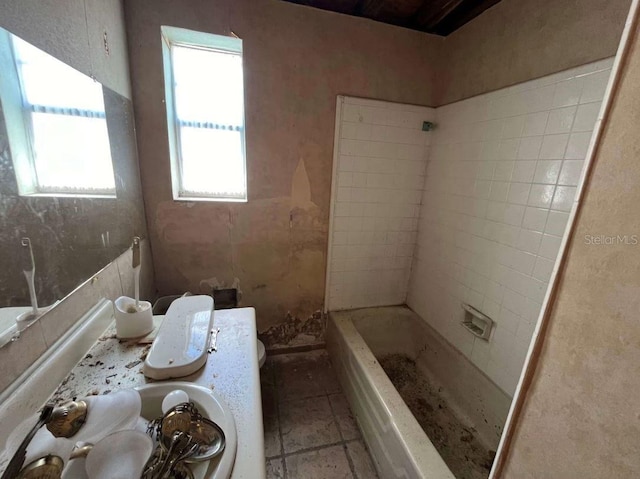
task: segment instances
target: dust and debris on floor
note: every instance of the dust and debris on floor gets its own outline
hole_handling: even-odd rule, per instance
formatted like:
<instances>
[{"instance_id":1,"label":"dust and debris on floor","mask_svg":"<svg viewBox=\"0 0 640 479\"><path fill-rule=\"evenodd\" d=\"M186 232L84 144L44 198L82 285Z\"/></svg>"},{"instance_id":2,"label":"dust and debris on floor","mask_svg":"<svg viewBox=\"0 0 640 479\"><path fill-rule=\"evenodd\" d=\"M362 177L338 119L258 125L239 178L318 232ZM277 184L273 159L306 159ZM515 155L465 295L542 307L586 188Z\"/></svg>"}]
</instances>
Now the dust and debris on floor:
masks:
<instances>
[{"instance_id":1,"label":"dust and debris on floor","mask_svg":"<svg viewBox=\"0 0 640 479\"><path fill-rule=\"evenodd\" d=\"M265 345L268 349L281 347L284 346L289 347L299 345L315 344L324 342L324 336L326 329L326 317L322 312L318 310L305 320L303 320L288 313L285 319L282 323L272 327L258 334L259 338Z\"/></svg>"},{"instance_id":2,"label":"dust and debris on floor","mask_svg":"<svg viewBox=\"0 0 640 479\"><path fill-rule=\"evenodd\" d=\"M398 354L391 354L379 358L380 364L423 429L450 469L457 479L487 479L495 456L495 451L489 450L482 445L476 437L474 429L463 424L454 414L436 388L432 386L418 370L415 362L406 355Z\"/></svg>"}]
</instances>

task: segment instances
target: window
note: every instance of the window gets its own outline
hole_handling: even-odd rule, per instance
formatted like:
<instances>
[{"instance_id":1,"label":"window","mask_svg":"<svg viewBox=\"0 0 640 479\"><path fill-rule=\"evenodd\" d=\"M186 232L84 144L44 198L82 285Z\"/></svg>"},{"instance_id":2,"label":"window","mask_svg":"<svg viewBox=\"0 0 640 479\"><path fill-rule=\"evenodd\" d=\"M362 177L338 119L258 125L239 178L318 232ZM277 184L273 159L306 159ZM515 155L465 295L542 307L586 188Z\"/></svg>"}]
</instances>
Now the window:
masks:
<instances>
[{"instance_id":1,"label":"window","mask_svg":"<svg viewBox=\"0 0 640 479\"><path fill-rule=\"evenodd\" d=\"M164 56L165 88L174 199L183 200L247 201L244 118L244 100L242 54L242 43L240 39L163 26L162 31Z\"/></svg>"},{"instance_id":2,"label":"window","mask_svg":"<svg viewBox=\"0 0 640 479\"><path fill-rule=\"evenodd\" d=\"M102 85L17 37L5 33L0 40L0 58L5 78L0 85L11 150L20 195L46 195L115 196L115 183L103 96Z\"/></svg>"}]
</instances>

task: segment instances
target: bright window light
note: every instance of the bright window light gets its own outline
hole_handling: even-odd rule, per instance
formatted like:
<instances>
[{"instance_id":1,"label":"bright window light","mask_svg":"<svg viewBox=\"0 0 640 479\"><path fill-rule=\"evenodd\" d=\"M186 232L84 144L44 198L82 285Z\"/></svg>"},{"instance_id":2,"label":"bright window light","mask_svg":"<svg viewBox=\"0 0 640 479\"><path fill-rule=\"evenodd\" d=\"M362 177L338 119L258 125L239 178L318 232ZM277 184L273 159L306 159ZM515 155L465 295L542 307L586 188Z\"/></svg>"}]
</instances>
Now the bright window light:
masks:
<instances>
[{"instance_id":1,"label":"bright window light","mask_svg":"<svg viewBox=\"0 0 640 479\"><path fill-rule=\"evenodd\" d=\"M244 96L241 40L233 38L162 26L164 44L165 80L174 199L198 200L247 201L244 130Z\"/></svg>"},{"instance_id":2,"label":"bright window light","mask_svg":"<svg viewBox=\"0 0 640 479\"><path fill-rule=\"evenodd\" d=\"M15 171L29 171L31 178L19 178L18 182L33 194L54 194L92 196L115 196L115 182L106 120L102 85L17 37L12 37L13 51L21 92L21 101L26 129L25 136L29 145L32 168Z\"/></svg>"}]
</instances>

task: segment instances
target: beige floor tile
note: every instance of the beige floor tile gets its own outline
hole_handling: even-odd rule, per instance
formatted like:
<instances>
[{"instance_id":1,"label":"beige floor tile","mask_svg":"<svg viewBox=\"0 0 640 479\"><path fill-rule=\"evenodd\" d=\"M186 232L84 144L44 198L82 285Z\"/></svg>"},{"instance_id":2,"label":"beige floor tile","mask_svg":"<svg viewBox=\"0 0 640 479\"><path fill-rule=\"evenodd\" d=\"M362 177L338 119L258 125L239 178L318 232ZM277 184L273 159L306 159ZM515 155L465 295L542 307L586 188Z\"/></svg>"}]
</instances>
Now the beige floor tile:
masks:
<instances>
[{"instance_id":1,"label":"beige floor tile","mask_svg":"<svg viewBox=\"0 0 640 479\"><path fill-rule=\"evenodd\" d=\"M342 393L329 395L329 398L333 412L336 418L343 440L348 440L360 438L360 432L351 411L348 402Z\"/></svg>"},{"instance_id":2,"label":"beige floor tile","mask_svg":"<svg viewBox=\"0 0 640 479\"><path fill-rule=\"evenodd\" d=\"M276 381L280 401L299 399L340 392L340 386L326 350L318 350L305 353L283 355L274 357L276 364Z\"/></svg>"},{"instance_id":3,"label":"beige floor tile","mask_svg":"<svg viewBox=\"0 0 640 479\"><path fill-rule=\"evenodd\" d=\"M377 479L378 477L370 456L363 442L361 441L347 442L347 450L353 464L355 473L358 479Z\"/></svg>"},{"instance_id":4,"label":"beige floor tile","mask_svg":"<svg viewBox=\"0 0 640 479\"><path fill-rule=\"evenodd\" d=\"M268 458L281 455L282 452L279 427L277 398L273 376L273 371L268 368L266 363L260 373L262 402L264 435L265 449L265 456Z\"/></svg>"},{"instance_id":5,"label":"beige floor tile","mask_svg":"<svg viewBox=\"0 0 640 479\"><path fill-rule=\"evenodd\" d=\"M274 458L266 461L266 471L267 479L284 479L284 473L283 458Z\"/></svg>"},{"instance_id":6,"label":"beige floor tile","mask_svg":"<svg viewBox=\"0 0 640 479\"><path fill-rule=\"evenodd\" d=\"M280 403L280 415L283 445L285 453L290 453L309 448L331 444L340 441L340 437L327 397L318 397Z\"/></svg>"},{"instance_id":7,"label":"beige floor tile","mask_svg":"<svg viewBox=\"0 0 640 479\"><path fill-rule=\"evenodd\" d=\"M343 446L334 446L310 452L292 455L286 458L287 473L288 479L351 479L353 478Z\"/></svg>"}]
</instances>

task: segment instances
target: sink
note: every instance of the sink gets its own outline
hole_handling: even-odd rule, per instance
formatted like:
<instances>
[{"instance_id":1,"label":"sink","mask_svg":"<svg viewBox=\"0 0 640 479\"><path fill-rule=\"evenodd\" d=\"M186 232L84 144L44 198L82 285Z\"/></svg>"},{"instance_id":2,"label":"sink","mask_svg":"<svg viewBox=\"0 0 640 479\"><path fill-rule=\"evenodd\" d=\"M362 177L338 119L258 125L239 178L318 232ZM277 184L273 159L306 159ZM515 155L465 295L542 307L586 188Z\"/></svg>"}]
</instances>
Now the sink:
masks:
<instances>
[{"instance_id":1,"label":"sink","mask_svg":"<svg viewBox=\"0 0 640 479\"><path fill-rule=\"evenodd\" d=\"M225 432L226 445L222 454L211 461L190 465L196 479L228 479L231 475L235 459L237 447L237 436L234 418L230 410L224 401L209 389L189 382L169 381L143 385L135 388L140 394L142 401L142 408L141 415L147 420L152 420L162 415L161 404L165 396L173 390L180 389L187 393L202 415L217 423Z\"/></svg>"}]
</instances>

